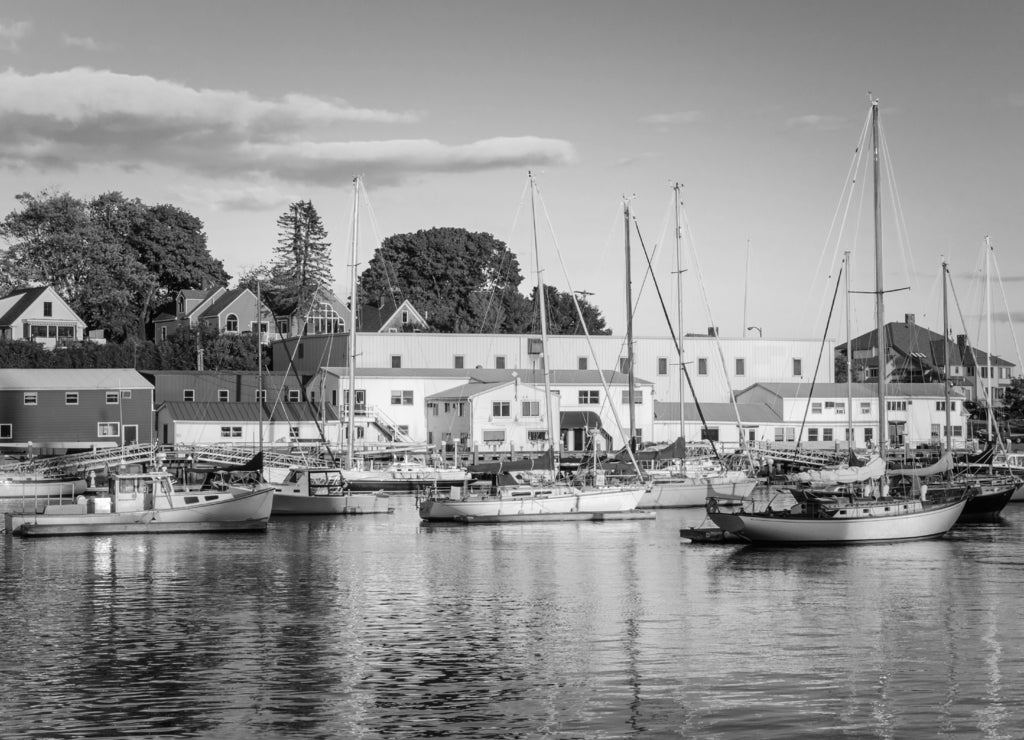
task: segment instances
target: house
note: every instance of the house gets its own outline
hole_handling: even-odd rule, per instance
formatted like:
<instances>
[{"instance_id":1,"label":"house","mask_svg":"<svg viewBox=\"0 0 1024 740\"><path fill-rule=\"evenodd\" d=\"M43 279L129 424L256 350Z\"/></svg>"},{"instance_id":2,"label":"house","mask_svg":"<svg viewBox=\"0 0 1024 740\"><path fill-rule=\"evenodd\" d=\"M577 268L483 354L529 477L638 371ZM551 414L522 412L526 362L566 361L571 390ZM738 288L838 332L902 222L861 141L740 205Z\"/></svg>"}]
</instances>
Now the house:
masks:
<instances>
[{"instance_id":1,"label":"house","mask_svg":"<svg viewBox=\"0 0 1024 740\"><path fill-rule=\"evenodd\" d=\"M217 445L236 445L253 449L262 444L266 447L322 446L325 440L335 450L342 443L344 435L337 414L331 410L315 412L307 403L238 402L234 403L169 401L159 405L156 411L156 427L160 444L181 448Z\"/></svg>"},{"instance_id":2,"label":"house","mask_svg":"<svg viewBox=\"0 0 1024 740\"><path fill-rule=\"evenodd\" d=\"M14 340L19 339L32 340L51 349L61 344L86 339L86 324L54 289L48 285L14 290L0 299L0 339Z\"/></svg>"},{"instance_id":3,"label":"house","mask_svg":"<svg viewBox=\"0 0 1024 740\"><path fill-rule=\"evenodd\" d=\"M298 403L304 401L302 394L303 384L288 372L224 371L173 371L144 371L143 375L154 387L154 406L172 402L199 403L252 403L262 400L272 405L280 403Z\"/></svg>"},{"instance_id":4,"label":"house","mask_svg":"<svg viewBox=\"0 0 1024 740\"><path fill-rule=\"evenodd\" d=\"M1007 360L991 355L971 346L965 335L957 335L955 342L916 323L915 314L905 314L904 321L887 323L884 328L887 348L885 376L890 383L927 383L942 382L945 377L945 363L948 354L950 367L949 380L952 385L961 389L965 400L982 402L986 398L990 376L994 408L1000 406L1006 389L1011 383L1015 365ZM878 376L878 352L877 331L873 330L851 340L853 379L873 382ZM846 344L836 346L836 357L846 358Z\"/></svg>"},{"instance_id":5,"label":"house","mask_svg":"<svg viewBox=\"0 0 1024 740\"><path fill-rule=\"evenodd\" d=\"M257 299L254 293L247 288L228 289L224 287L198 290L191 289L178 291L175 300L175 314L162 313L153 319L155 341L163 341L182 329L201 327L227 334L255 331L258 317L261 334L269 335L271 328L275 326L272 311L264 304L257 311ZM268 338L276 338L276 333Z\"/></svg>"},{"instance_id":6,"label":"house","mask_svg":"<svg viewBox=\"0 0 1024 740\"><path fill-rule=\"evenodd\" d=\"M137 443L151 443L153 436L153 386L137 371L129 369L0 369L0 449L30 450L44 455Z\"/></svg>"},{"instance_id":7,"label":"house","mask_svg":"<svg viewBox=\"0 0 1024 740\"><path fill-rule=\"evenodd\" d=\"M737 404L765 405L779 420L773 425L767 420L759 429L758 441L786 446L799 445L810 448L833 448L847 445L848 431L852 428L854 448L868 448L877 444L878 409L877 384L851 383L852 406L848 405L846 383L822 383L814 385L812 397L810 384L784 383L762 383L751 386L736 394ZM939 444L945 437L945 389L943 383L890 384L886 390L887 442L889 446L914 446ZM950 400L950 426L953 446L963 447L966 440L966 419L963 392L954 387Z\"/></svg>"},{"instance_id":8,"label":"house","mask_svg":"<svg viewBox=\"0 0 1024 740\"><path fill-rule=\"evenodd\" d=\"M277 332L283 337L303 337L309 335L331 335L344 334L349 330L351 313L349 307L331 291L324 288L318 288L307 310L297 311L289 316L277 316Z\"/></svg>"},{"instance_id":9,"label":"house","mask_svg":"<svg viewBox=\"0 0 1024 740\"><path fill-rule=\"evenodd\" d=\"M391 333L417 331L424 331L429 328L426 318L406 299L399 304L391 298L385 298L374 304L365 304L361 306L358 318L358 331L370 333Z\"/></svg>"}]
</instances>

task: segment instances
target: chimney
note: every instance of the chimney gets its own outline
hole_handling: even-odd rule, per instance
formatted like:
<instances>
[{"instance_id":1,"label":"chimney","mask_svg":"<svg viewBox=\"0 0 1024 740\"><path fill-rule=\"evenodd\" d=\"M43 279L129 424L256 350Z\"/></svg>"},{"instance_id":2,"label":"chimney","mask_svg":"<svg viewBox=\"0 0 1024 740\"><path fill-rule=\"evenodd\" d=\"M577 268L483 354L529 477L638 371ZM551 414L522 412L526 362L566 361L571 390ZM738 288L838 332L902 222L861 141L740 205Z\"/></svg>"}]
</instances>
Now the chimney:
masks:
<instances>
[{"instance_id":1,"label":"chimney","mask_svg":"<svg viewBox=\"0 0 1024 740\"><path fill-rule=\"evenodd\" d=\"M956 337L956 342L957 346L961 353L964 353L966 349L967 341L966 335L958 334Z\"/></svg>"},{"instance_id":2,"label":"chimney","mask_svg":"<svg viewBox=\"0 0 1024 740\"><path fill-rule=\"evenodd\" d=\"M708 336L718 336L719 334L719 328L714 326L710 327L708 327Z\"/></svg>"},{"instance_id":3,"label":"chimney","mask_svg":"<svg viewBox=\"0 0 1024 740\"><path fill-rule=\"evenodd\" d=\"M913 327L915 324L915 314L909 313L905 315L905 325L908 327Z\"/></svg>"}]
</instances>

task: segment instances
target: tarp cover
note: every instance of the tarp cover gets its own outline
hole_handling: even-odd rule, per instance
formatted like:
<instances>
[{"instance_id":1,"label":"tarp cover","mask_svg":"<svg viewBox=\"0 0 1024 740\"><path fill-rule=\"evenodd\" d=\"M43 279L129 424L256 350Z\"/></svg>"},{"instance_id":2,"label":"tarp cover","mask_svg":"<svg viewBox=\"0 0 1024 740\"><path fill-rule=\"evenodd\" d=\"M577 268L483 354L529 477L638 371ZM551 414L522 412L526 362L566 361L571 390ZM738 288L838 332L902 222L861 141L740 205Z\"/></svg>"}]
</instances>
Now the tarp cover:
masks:
<instances>
[{"instance_id":1,"label":"tarp cover","mask_svg":"<svg viewBox=\"0 0 1024 740\"><path fill-rule=\"evenodd\" d=\"M896 469L890 470L890 474L911 477L926 477L941 474L953 470L955 465L952 453L947 450L937 462L929 466L918 468L912 468Z\"/></svg>"},{"instance_id":2,"label":"tarp cover","mask_svg":"<svg viewBox=\"0 0 1024 740\"><path fill-rule=\"evenodd\" d=\"M851 466L847 465L831 468L826 468L801 472L792 476L795 480L814 485L861 482L879 479L886 473L885 461L876 454L860 465Z\"/></svg>"}]
</instances>

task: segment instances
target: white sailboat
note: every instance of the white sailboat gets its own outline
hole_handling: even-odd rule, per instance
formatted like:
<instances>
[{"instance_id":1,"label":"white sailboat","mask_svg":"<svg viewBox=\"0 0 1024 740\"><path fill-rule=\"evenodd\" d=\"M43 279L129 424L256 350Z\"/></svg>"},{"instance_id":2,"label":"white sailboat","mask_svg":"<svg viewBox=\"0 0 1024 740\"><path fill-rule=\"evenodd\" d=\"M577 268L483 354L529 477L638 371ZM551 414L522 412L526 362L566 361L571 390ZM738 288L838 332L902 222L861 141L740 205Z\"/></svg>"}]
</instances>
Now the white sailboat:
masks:
<instances>
[{"instance_id":1,"label":"white sailboat","mask_svg":"<svg viewBox=\"0 0 1024 740\"><path fill-rule=\"evenodd\" d=\"M956 489L941 497L928 495L927 486L921 486L917 498L890 496L885 476L869 486L851 485L843 489L824 492L807 487L772 489L772 497L764 507L747 506L735 512L718 511L714 501L708 502L708 515L719 528L750 543L776 545L847 544L903 541L941 537L955 524L971 495L963 489ZM886 360L880 213L878 100L873 100L871 111L874 175L875 267L876 324L878 339L878 450L885 450L886 435L885 400Z\"/></svg>"},{"instance_id":2,"label":"white sailboat","mask_svg":"<svg viewBox=\"0 0 1024 740\"><path fill-rule=\"evenodd\" d=\"M470 486L439 490L421 501L419 511L421 519L428 521L456 521L468 523L515 521L542 521L599 518L626 514L635 510L645 489L643 485L625 485L611 486L597 485L581 487L559 480L543 485L514 483L478 488ZM540 317L542 351L540 357L544 382L548 439L552 445L554 474L558 471L558 436L552 409L547 347L547 328L544 283L540 267L535 204L536 185L531 172L529 179L533 242L538 271L538 298Z\"/></svg>"}]
</instances>

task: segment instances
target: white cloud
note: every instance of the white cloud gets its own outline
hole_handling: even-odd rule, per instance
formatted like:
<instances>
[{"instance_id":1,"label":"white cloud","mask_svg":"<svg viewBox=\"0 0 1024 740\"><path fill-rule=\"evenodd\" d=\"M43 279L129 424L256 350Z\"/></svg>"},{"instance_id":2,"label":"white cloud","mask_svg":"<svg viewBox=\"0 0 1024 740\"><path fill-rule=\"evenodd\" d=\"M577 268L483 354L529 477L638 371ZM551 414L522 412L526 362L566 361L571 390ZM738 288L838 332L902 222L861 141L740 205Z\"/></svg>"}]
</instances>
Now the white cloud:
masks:
<instances>
[{"instance_id":1,"label":"white cloud","mask_svg":"<svg viewBox=\"0 0 1024 740\"><path fill-rule=\"evenodd\" d=\"M25 38L31 29L31 23L27 21L19 21L9 22L0 20L0 50L13 52L18 51L20 41Z\"/></svg>"},{"instance_id":2,"label":"white cloud","mask_svg":"<svg viewBox=\"0 0 1024 740\"><path fill-rule=\"evenodd\" d=\"M98 51L101 47L92 37L79 37L64 33L62 37L63 44L67 46L80 48L89 51Z\"/></svg>"},{"instance_id":3,"label":"white cloud","mask_svg":"<svg viewBox=\"0 0 1024 740\"><path fill-rule=\"evenodd\" d=\"M683 125L693 123L699 120L704 116L700 111L678 111L676 112L651 114L640 119L641 123L659 126L668 126Z\"/></svg>"},{"instance_id":4,"label":"white cloud","mask_svg":"<svg viewBox=\"0 0 1024 740\"><path fill-rule=\"evenodd\" d=\"M412 174L424 172L453 172L564 163L575 157L572 147L567 141L526 136L491 138L455 146L424 138L350 142L336 133L344 124L415 124L420 116L414 112L358 108L345 101L293 93L276 100L259 99L244 91L197 89L172 81L85 68L58 72L24 76L12 70L0 73L0 162L11 167L29 167L42 170L73 169L100 163L135 169L158 165L224 179L267 178L305 184L330 183L358 174L371 175L380 182L397 182Z\"/></svg>"},{"instance_id":5,"label":"white cloud","mask_svg":"<svg viewBox=\"0 0 1024 740\"><path fill-rule=\"evenodd\" d=\"M814 114L809 114L790 118L786 122L786 127L792 129L831 131L838 129L845 125L847 119L841 116Z\"/></svg>"}]
</instances>

